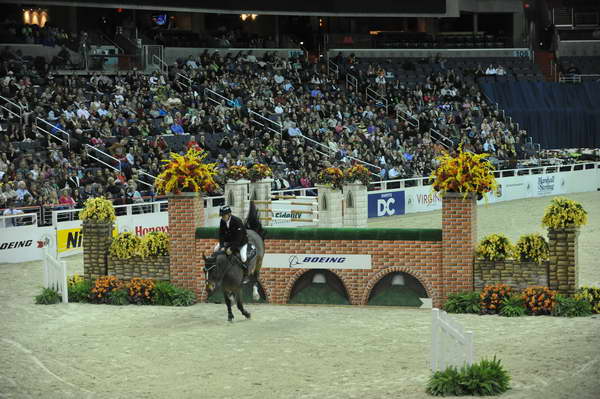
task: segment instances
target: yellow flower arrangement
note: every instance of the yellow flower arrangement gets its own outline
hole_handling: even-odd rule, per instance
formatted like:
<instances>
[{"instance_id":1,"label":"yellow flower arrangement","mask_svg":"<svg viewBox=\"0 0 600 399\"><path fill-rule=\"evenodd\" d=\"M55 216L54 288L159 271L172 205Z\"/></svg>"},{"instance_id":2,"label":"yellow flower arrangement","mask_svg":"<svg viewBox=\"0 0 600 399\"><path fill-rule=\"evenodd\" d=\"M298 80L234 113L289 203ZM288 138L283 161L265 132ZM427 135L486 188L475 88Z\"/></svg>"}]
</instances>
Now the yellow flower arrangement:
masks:
<instances>
[{"instance_id":1,"label":"yellow flower arrangement","mask_svg":"<svg viewBox=\"0 0 600 399\"><path fill-rule=\"evenodd\" d=\"M433 181L433 189L443 194L447 192L453 192L464 193L465 197L470 193L474 193L485 196L488 192L497 190L497 184L493 172L495 168L486 158L489 154L477 154L463 151L461 146L457 155L453 157L449 153L445 153L441 156L436 158L440 163L439 167L432 173L430 177Z\"/></svg>"},{"instance_id":2,"label":"yellow flower arrangement","mask_svg":"<svg viewBox=\"0 0 600 399\"><path fill-rule=\"evenodd\" d=\"M368 186L371 179L371 175L369 171L364 165L357 164L347 169L346 169L345 173L346 181L351 182L360 181L363 185Z\"/></svg>"},{"instance_id":3,"label":"yellow flower arrangement","mask_svg":"<svg viewBox=\"0 0 600 399\"><path fill-rule=\"evenodd\" d=\"M476 250L477 255L482 258L489 261L502 260L508 258L514 251L508 238L502 234L492 234L483 238L479 244Z\"/></svg>"},{"instance_id":4,"label":"yellow flower arrangement","mask_svg":"<svg viewBox=\"0 0 600 399\"><path fill-rule=\"evenodd\" d=\"M84 277L80 275L76 274L72 275L67 278L67 282L68 288L72 288L78 284L84 281L85 281Z\"/></svg>"},{"instance_id":5,"label":"yellow flower arrangement","mask_svg":"<svg viewBox=\"0 0 600 399\"><path fill-rule=\"evenodd\" d=\"M210 193L216 190L218 186L214 179L216 173L216 164L203 162L207 155L206 151L190 148L185 155L181 155L174 153L170 154L171 159L161 161L165 164L163 170L156 179L155 186L158 193L169 193L178 194L182 192L201 192Z\"/></svg>"},{"instance_id":6,"label":"yellow flower arrangement","mask_svg":"<svg viewBox=\"0 0 600 399\"><path fill-rule=\"evenodd\" d=\"M526 261L540 263L544 260L547 260L549 256L549 249L548 244L544 237L539 234L535 233L521 236L514 247L514 258L522 261Z\"/></svg>"},{"instance_id":7,"label":"yellow flower arrangement","mask_svg":"<svg viewBox=\"0 0 600 399\"><path fill-rule=\"evenodd\" d=\"M585 286L581 286L573 297L577 300L586 300L591 304L592 312L597 314L600 313L600 288Z\"/></svg>"},{"instance_id":8,"label":"yellow flower arrangement","mask_svg":"<svg viewBox=\"0 0 600 399\"><path fill-rule=\"evenodd\" d=\"M245 166L241 166L233 165L225 169L225 175L226 179L237 181L237 180L246 179L248 176L248 170Z\"/></svg>"},{"instance_id":9,"label":"yellow flower arrangement","mask_svg":"<svg viewBox=\"0 0 600 399\"><path fill-rule=\"evenodd\" d=\"M341 189L343 185L344 179L344 174L340 168L334 167L329 167L321 171L317 176L317 182L320 184L328 185L335 189Z\"/></svg>"},{"instance_id":10,"label":"yellow flower arrangement","mask_svg":"<svg viewBox=\"0 0 600 399\"><path fill-rule=\"evenodd\" d=\"M84 209L79 213L79 218L83 221L87 220L91 220L99 222L111 222L115 221L116 217L112 202L102 197L97 197L95 198L91 198L85 201L84 205Z\"/></svg>"},{"instance_id":11,"label":"yellow flower arrangement","mask_svg":"<svg viewBox=\"0 0 600 399\"><path fill-rule=\"evenodd\" d=\"M564 197L556 197L552 199L551 204L547 207L544 215L542 221L543 226L554 230L561 229L568 227L578 227L587 224L587 213L583 208L581 204L577 202Z\"/></svg>"},{"instance_id":12,"label":"yellow flower arrangement","mask_svg":"<svg viewBox=\"0 0 600 399\"><path fill-rule=\"evenodd\" d=\"M264 164L256 163L248 170L247 176L251 182L255 182L273 176L272 171L270 167Z\"/></svg>"},{"instance_id":13,"label":"yellow flower arrangement","mask_svg":"<svg viewBox=\"0 0 600 399\"><path fill-rule=\"evenodd\" d=\"M166 233L162 232L150 232L141 238L141 241L138 250L138 255L144 258L151 256L165 256L169 254L169 247L170 241L169 237Z\"/></svg>"},{"instance_id":14,"label":"yellow flower arrangement","mask_svg":"<svg viewBox=\"0 0 600 399\"><path fill-rule=\"evenodd\" d=\"M110 255L118 259L127 259L131 258L139 253L139 249L141 241L139 237L132 233L128 232L123 232L118 235L113 240L109 249Z\"/></svg>"}]
</instances>

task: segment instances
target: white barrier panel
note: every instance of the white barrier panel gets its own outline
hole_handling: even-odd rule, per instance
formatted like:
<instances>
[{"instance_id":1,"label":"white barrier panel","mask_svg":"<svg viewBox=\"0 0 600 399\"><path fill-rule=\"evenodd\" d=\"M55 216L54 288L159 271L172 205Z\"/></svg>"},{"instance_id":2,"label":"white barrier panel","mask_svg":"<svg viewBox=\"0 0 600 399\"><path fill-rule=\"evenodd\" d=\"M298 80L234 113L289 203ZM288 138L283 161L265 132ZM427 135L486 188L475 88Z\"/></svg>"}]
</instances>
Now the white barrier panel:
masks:
<instances>
[{"instance_id":1,"label":"white barrier panel","mask_svg":"<svg viewBox=\"0 0 600 399\"><path fill-rule=\"evenodd\" d=\"M527 198L561 195L580 192L592 192L600 188L600 169L589 169L585 170L533 175L528 175L497 178L499 189L497 193L488 193L487 200L483 199L479 200L477 204L494 203ZM438 193L433 192L432 186L418 186L399 189L395 191L405 191L405 213L423 212L441 209L442 205L441 198Z\"/></svg>"},{"instance_id":2,"label":"white barrier panel","mask_svg":"<svg viewBox=\"0 0 600 399\"><path fill-rule=\"evenodd\" d=\"M470 331L465 331L461 325L449 316L445 311L434 308L432 311L432 337L431 360L431 368L433 372L445 370L449 366L454 366L459 368L465 365L472 365L474 356L473 341L473 333Z\"/></svg>"},{"instance_id":3,"label":"white barrier panel","mask_svg":"<svg viewBox=\"0 0 600 399\"><path fill-rule=\"evenodd\" d=\"M291 200L276 200L271 202L271 210L270 217L272 218L271 225L278 227L293 227L314 225L318 224L318 214L317 210L318 204L316 198L303 199Z\"/></svg>"},{"instance_id":4,"label":"white barrier panel","mask_svg":"<svg viewBox=\"0 0 600 399\"><path fill-rule=\"evenodd\" d=\"M63 303L68 303L67 269L66 262L64 261L60 261L54 257L51 248L45 247L44 250L44 287L53 289L54 290L61 294Z\"/></svg>"}]
</instances>

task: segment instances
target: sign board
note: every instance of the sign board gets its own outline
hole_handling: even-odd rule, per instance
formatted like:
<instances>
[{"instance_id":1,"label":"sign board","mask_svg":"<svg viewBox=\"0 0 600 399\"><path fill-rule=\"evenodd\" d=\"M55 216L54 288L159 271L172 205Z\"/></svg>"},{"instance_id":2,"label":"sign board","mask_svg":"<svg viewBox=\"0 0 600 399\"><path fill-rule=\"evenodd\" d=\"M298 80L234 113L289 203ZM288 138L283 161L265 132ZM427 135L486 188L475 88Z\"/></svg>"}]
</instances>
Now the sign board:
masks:
<instances>
[{"instance_id":1,"label":"sign board","mask_svg":"<svg viewBox=\"0 0 600 399\"><path fill-rule=\"evenodd\" d=\"M405 191L389 191L385 192L368 193L368 218L391 216L402 215L405 213Z\"/></svg>"},{"instance_id":2,"label":"sign board","mask_svg":"<svg viewBox=\"0 0 600 399\"><path fill-rule=\"evenodd\" d=\"M324 254L274 254L266 253L263 259L262 268L285 268L308 269L371 269L371 255Z\"/></svg>"}]
</instances>

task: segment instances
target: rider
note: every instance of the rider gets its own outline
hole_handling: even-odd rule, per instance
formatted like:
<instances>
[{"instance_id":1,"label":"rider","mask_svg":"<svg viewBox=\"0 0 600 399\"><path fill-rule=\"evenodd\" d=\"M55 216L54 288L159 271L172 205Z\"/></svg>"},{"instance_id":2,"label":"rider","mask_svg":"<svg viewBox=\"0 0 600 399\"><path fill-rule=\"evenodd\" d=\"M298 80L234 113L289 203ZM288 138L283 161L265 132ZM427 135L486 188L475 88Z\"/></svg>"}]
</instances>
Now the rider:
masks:
<instances>
[{"instance_id":1,"label":"rider","mask_svg":"<svg viewBox=\"0 0 600 399\"><path fill-rule=\"evenodd\" d=\"M215 247L215 252L216 252L224 248L227 255L238 254L241 261L246 267L248 240L246 229L241 219L233 215L229 206L226 205L220 208L219 213L221 218L219 232L219 242ZM247 271L245 266L244 269L244 273L246 276Z\"/></svg>"}]
</instances>

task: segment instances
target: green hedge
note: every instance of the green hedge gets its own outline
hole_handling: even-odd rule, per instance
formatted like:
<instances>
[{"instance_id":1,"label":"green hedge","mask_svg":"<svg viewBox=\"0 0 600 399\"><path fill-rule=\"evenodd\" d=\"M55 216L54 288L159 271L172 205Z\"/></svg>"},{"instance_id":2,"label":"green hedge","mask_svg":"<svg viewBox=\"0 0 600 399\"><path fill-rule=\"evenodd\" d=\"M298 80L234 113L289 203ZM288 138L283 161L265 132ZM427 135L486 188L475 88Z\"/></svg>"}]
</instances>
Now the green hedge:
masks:
<instances>
[{"instance_id":1,"label":"green hedge","mask_svg":"<svg viewBox=\"0 0 600 399\"><path fill-rule=\"evenodd\" d=\"M388 228L296 228L266 227L266 239L313 240L363 240L426 241L442 241L442 229L410 229ZM218 228L214 227L197 228L195 235L197 239L214 239L218 238Z\"/></svg>"}]
</instances>

